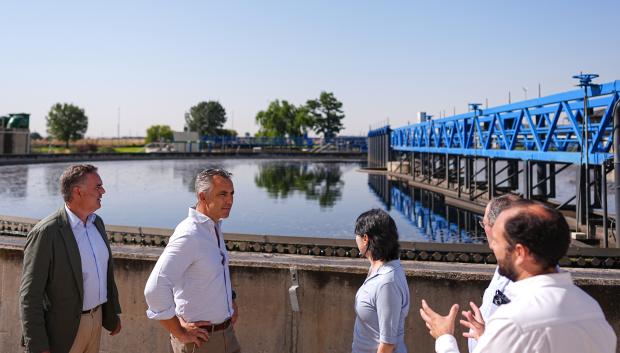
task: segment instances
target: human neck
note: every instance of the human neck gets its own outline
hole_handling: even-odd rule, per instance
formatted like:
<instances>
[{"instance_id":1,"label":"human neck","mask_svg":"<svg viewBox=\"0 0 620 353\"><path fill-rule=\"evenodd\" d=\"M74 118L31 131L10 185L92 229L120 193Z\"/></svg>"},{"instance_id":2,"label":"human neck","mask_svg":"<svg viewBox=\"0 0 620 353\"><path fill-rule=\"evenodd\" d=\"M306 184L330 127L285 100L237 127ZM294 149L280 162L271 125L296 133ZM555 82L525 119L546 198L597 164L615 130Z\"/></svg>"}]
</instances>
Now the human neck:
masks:
<instances>
[{"instance_id":1,"label":"human neck","mask_svg":"<svg viewBox=\"0 0 620 353\"><path fill-rule=\"evenodd\" d=\"M374 260L370 258L369 259L369 260L371 264L370 268L370 272L374 272L384 264L384 261L382 260Z\"/></svg>"},{"instance_id":2,"label":"human neck","mask_svg":"<svg viewBox=\"0 0 620 353\"><path fill-rule=\"evenodd\" d=\"M81 220L83 224L86 224L86 221L88 217L91 213L85 211L79 207L75 204L67 201L66 205L69 210L73 213Z\"/></svg>"},{"instance_id":3,"label":"human neck","mask_svg":"<svg viewBox=\"0 0 620 353\"><path fill-rule=\"evenodd\" d=\"M552 267L546 268L534 267L536 268L522 270L518 275L516 281L518 281L533 277L539 275L543 275L552 273L556 273L558 272L557 267Z\"/></svg>"}]
</instances>

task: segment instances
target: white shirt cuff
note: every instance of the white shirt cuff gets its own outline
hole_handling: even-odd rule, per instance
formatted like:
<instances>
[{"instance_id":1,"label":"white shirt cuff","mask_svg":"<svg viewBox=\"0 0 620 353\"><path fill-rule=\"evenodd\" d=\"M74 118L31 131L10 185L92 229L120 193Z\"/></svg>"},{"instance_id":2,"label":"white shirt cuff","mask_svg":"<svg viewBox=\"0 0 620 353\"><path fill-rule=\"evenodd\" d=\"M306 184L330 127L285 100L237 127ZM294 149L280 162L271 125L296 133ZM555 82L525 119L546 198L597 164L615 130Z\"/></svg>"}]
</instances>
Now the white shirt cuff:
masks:
<instances>
[{"instance_id":1,"label":"white shirt cuff","mask_svg":"<svg viewBox=\"0 0 620 353\"><path fill-rule=\"evenodd\" d=\"M458 347L457 342L454 336L449 334L445 334L439 337L438 337L435 343L435 349L436 353L458 353Z\"/></svg>"}]
</instances>

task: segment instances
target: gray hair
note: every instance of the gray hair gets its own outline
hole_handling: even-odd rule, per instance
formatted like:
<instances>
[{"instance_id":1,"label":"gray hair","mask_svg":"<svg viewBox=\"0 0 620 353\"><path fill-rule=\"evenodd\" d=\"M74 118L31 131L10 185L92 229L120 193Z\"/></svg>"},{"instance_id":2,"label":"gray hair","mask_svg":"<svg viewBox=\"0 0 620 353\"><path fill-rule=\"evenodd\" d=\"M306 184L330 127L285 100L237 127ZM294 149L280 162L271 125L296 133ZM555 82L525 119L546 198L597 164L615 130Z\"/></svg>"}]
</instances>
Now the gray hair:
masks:
<instances>
[{"instance_id":1,"label":"gray hair","mask_svg":"<svg viewBox=\"0 0 620 353\"><path fill-rule=\"evenodd\" d=\"M195 191L197 195L201 192L207 192L211 189L213 182L213 176L219 176L226 179L230 180L233 174L223 169L213 168L204 170L197 175L195 183Z\"/></svg>"},{"instance_id":2,"label":"gray hair","mask_svg":"<svg viewBox=\"0 0 620 353\"><path fill-rule=\"evenodd\" d=\"M488 220L489 226L493 226L498 217L502 211L508 208L515 202L522 200L520 196L513 194L507 194L492 199L489 203Z\"/></svg>"},{"instance_id":3,"label":"gray hair","mask_svg":"<svg viewBox=\"0 0 620 353\"><path fill-rule=\"evenodd\" d=\"M89 164L81 164L77 165L73 165L64 170L60 178L60 187L63 198L66 203L71 200L72 189L83 182L87 174L93 173L97 173L97 167Z\"/></svg>"}]
</instances>

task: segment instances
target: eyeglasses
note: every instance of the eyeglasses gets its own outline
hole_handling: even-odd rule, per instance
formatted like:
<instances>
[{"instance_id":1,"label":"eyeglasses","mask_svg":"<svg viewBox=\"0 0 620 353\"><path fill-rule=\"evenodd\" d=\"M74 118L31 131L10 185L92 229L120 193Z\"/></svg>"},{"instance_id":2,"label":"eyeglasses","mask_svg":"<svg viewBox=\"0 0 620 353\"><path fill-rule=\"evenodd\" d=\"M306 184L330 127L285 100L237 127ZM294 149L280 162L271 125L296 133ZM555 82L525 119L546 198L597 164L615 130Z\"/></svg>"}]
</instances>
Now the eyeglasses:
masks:
<instances>
[{"instance_id":1,"label":"eyeglasses","mask_svg":"<svg viewBox=\"0 0 620 353\"><path fill-rule=\"evenodd\" d=\"M511 302L509 298L501 291L497 289L493 298L493 303L498 306L505 304L507 304Z\"/></svg>"},{"instance_id":2,"label":"eyeglasses","mask_svg":"<svg viewBox=\"0 0 620 353\"><path fill-rule=\"evenodd\" d=\"M485 227L484 218L480 216L477 216L478 222L479 226L484 229Z\"/></svg>"}]
</instances>

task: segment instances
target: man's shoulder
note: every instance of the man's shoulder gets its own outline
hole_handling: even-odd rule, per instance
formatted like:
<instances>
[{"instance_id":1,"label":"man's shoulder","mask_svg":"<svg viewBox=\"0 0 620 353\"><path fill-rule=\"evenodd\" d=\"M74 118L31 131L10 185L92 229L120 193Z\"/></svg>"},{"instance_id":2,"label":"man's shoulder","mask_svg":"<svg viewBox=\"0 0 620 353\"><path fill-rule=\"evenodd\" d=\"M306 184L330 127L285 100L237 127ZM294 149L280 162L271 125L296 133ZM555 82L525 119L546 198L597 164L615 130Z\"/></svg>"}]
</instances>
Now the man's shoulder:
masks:
<instances>
[{"instance_id":1,"label":"man's shoulder","mask_svg":"<svg viewBox=\"0 0 620 353\"><path fill-rule=\"evenodd\" d=\"M170 238L170 241L178 240L179 239L192 238L191 235L198 233L198 226L196 222L191 217L187 217L178 224L175 228Z\"/></svg>"},{"instance_id":2,"label":"man's shoulder","mask_svg":"<svg viewBox=\"0 0 620 353\"><path fill-rule=\"evenodd\" d=\"M62 221L62 218L58 210L44 218L34 225L27 235L27 241L26 246L27 248L34 243L45 242L53 242L60 237L60 225Z\"/></svg>"},{"instance_id":3,"label":"man's shoulder","mask_svg":"<svg viewBox=\"0 0 620 353\"><path fill-rule=\"evenodd\" d=\"M531 288L528 293L514 300L510 303L499 307L492 318L501 319L509 319L516 325L525 331L542 327L548 327L563 324L571 321L589 319L595 319L600 317L604 317L598 303L586 293L574 284L564 286Z\"/></svg>"},{"instance_id":4,"label":"man's shoulder","mask_svg":"<svg viewBox=\"0 0 620 353\"><path fill-rule=\"evenodd\" d=\"M44 232L50 230L55 230L59 228L59 224L62 220L59 214L60 210L58 210L42 219L37 223L32 228L31 232Z\"/></svg>"}]
</instances>

